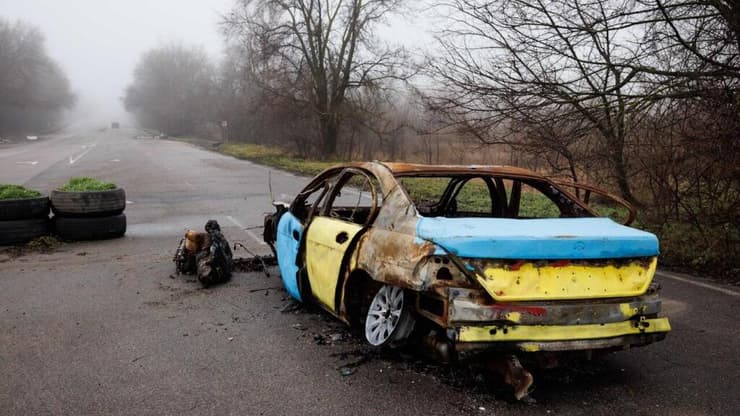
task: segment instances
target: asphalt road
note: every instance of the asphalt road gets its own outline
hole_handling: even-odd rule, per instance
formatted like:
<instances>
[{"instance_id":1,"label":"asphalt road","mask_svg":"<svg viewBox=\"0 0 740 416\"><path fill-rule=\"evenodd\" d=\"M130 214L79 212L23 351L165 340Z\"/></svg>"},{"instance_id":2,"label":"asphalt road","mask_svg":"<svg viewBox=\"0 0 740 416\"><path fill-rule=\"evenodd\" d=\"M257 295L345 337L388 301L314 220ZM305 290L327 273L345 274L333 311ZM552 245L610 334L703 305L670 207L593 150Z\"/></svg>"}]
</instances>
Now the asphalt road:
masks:
<instances>
[{"instance_id":1,"label":"asphalt road","mask_svg":"<svg viewBox=\"0 0 740 416\"><path fill-rule=\"evenodd\" d=\"M0 415L194 414L285 415L458 415L558 415L740 415L740 295L736 289L661 276L665 309L674 329L664 342L622 353L576 367L535 372L535 403L511 402L509 391L473 364L447 367L428 362L414 352L376 353L326 315L317 311L280 312L287 301L278 277L254 273L237 273L230 283L206 290L190 278L173 275L172 254L185 228L201 228L209 218L219 220L229 241L245 243L252 251L267 253L258 236L263 214L271 210L266 168L177 142L136 138L137 131L126 129L60 135L29 143L0 146L0 182L13 182L48 191L64 183L70 176L89 175L115 182L127 190L128 231L125 238L93 243L67 243L49 253L29 253L19 256L0 250ZM277 197L295 194L308 179L273 170L271 183ZM347 365L355 371L348 376L339 371Z\"/></svg>"}]
</instances>

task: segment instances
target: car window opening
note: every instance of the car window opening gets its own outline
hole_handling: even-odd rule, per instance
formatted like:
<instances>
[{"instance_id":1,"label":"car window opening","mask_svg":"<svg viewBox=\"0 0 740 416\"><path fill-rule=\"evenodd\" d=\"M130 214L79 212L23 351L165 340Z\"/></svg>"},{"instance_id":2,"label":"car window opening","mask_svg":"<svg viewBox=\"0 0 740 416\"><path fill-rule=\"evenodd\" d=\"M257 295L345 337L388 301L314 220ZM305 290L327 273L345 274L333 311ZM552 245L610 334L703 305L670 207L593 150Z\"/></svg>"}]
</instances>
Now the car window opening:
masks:
<instances>
[{"instance_id":1,"label":"car window opening","mask_svg":"<svg viewBox=\"0 0 740 416\"><path fill-rule=\"evenodd\" d=\"M430 217L464 218L468 217L524 219L577 217L592 216L571 198L549 182L535 179L523 178L498 177L487 175L454 175L444 176L411 176L398 178L421 216Z\"/></svg>"},{"instance_id":2,"label":"car window opening","mask_svg":"<svg viewBox=\"0 0 740 416\"><path fill-rule=\"evenodd\" d=\"M382 195L379 185L375 179L362 173L356 172L350 172L342 177L335 186L335 190L329 200L323 214L337 219L362 225L367 223L370 218L382 204ZM375 201L373 201L373 195L375 195Z\"/></svg>"}]
</instances>

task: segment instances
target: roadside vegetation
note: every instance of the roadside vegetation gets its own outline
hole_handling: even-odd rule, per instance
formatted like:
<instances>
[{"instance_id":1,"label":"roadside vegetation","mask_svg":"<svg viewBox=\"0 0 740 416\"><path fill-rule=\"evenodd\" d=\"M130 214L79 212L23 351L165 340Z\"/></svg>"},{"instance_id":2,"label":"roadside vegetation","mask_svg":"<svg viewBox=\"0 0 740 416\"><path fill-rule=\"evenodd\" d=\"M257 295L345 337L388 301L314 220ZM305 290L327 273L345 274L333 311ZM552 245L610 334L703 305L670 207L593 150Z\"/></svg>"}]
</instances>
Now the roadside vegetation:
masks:
<instances>
[{"instance_id":1,"label":"roadside vegetation","mask_svg":"<svg viewBox=\"0 0 740 416\"><path fill-rule=\"evenodd\" d=\"M73 177L58 190L65 192L84 192L99 191L112 190L118 187L113 183L101 181L97 179L88 177Z\"/></svg>"},{"instance_id":2,"label":"roadside vegetation","mask_svg":"<svg viewBox=\"0 0 740 416\"><path fill-rule=\"evenodd\" d=\"M40 197L41 193L37 191L23 187L23 186L11 184L0 184L0 200L19 199L23 199Z\"/></svg>"},{"instance_id":3,"label":"roadside vegetation","mask_svg":"<svg viewBox=\"0 0 740 416\"><path fill-rule=\"evenodd\" d=\"M40 29L23 21L10 21L0 17L0 137L5 136L24 135L30 132L41 132L51 130L58 126L63 111L71 108L76 100L66 76L61 68L47 53L44 36Z\"/></svg>"},{"instance_id":4,"label":"roadside vegetation","mask_svg":"<svg viewBox=\"0 0 740 416\"><path fill-rule=\"evenodd\" d=\"M292 155L280 148L254 144L242 143L230 143L219 147L220 152L228 155L284 170L301 175L313 176L335 164L335 162L330 162L307 159Z\"/></svg>"}]
</instances>

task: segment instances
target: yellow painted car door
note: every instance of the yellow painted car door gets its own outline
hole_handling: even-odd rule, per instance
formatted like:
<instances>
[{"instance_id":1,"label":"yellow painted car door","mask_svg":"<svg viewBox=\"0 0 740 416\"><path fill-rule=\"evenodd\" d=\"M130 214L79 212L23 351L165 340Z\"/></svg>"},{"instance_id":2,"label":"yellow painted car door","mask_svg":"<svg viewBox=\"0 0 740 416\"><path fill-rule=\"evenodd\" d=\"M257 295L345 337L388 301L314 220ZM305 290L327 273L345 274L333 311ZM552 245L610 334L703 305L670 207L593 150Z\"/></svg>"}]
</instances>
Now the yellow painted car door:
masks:
<instances>
[{"instance_id":1,"label":"yellow painted car door","mask_svg":"<svg viewBox=\"0 0 740 416\"><path fill-rule=\"evenodd\" d=\"M335 218L315 216L307 230L305 252L308 276L312 292L315 298L330 310L335 312L335 295L343 258L354 237L363 229L361 225Z\"/></svg>"}]
</instances>

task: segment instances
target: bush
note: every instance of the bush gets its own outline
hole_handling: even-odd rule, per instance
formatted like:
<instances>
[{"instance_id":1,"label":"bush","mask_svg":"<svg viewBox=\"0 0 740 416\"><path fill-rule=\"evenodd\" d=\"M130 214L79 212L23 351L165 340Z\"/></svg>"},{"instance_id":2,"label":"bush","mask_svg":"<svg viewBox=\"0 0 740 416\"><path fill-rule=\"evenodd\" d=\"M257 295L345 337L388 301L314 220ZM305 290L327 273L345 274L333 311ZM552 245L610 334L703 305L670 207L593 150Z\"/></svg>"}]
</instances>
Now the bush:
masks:
<instances>
[{"instance_id":1,"label":"bush","mask_svg":"<svg viewBox=\"0 0 740 416\"><path fill-rule=\"evenodd\" d=\"M19 185L7 184L0 184L0 200L13 199L23 199L40 197L42 195L38 191L32 190Z\"/></svg>"},{"instance_id":2,"label":"bush","mask_svg":"<svg viewBox=\"0 0 740 416\"><path fill-rule=\"evenodd\" d=\"M115 189L118 187L113 183L105 182L89 177L72 177L66 184L59 188L60 191L67 192L81 192L102 191Z\"/></svg>"},{"instance_id":3,"label":"bush","mask_svg":"<svg viewBox=\"0 0 740 416\"><path fill-rule=\"evenodd\" d=\"M735 224L726 223L709 227L698 227L687 223L677 222L670 222L651 230L659 236L661 247L660 263L665 266L680 269L699 272L703 275L733 279L737 279L740 275L740 228Z\"/></svg>"}]
</instances>

